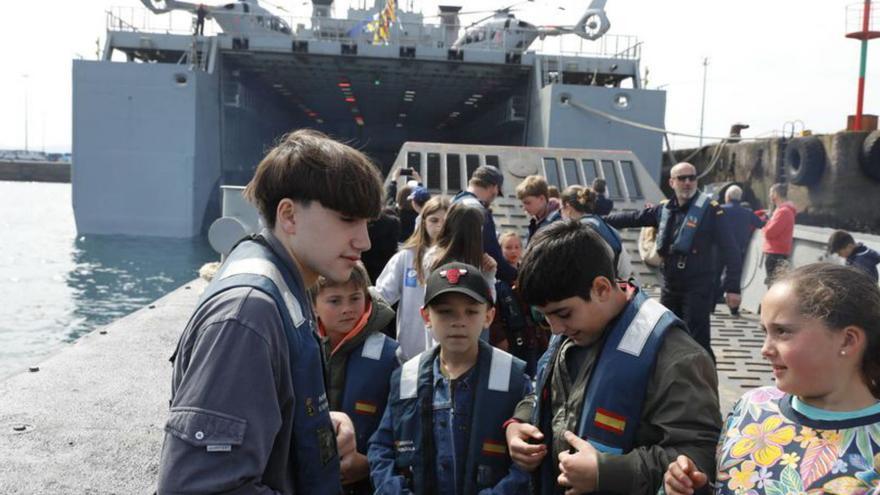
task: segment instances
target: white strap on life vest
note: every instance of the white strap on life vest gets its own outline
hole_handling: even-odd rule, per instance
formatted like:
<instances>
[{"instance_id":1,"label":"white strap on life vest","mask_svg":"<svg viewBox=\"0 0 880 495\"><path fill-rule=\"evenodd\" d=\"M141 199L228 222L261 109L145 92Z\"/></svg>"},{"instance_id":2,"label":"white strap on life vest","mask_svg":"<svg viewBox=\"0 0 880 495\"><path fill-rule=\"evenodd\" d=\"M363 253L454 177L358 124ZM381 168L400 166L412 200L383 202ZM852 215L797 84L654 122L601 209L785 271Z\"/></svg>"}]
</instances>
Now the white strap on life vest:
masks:
<instances>
[{"instance_id":1,"label":"white strap on life vest","mask_svg":"<svg viewBox=\"0 0 880 495\"><path fill-rule=\"evenodd\" d=\"M477 198L470 196L464 196L458 202L465 205L471 207L483 208L482 204Z\"/></svg>"},{"instance_id":2,"label":"white strap on life vest","mask_svg":"<svg viewBox=\"0 0 880 495\"><path fill-rule=\"evenodd\" d=\"M657 323L667 310L666 308L654 299L647 299L641 305L637 314L626 330L626 331L617 348L617 350L639 357L648 339Z\"/></svg>"},{"instance_id":3,"label":"white strap on life vest","mask_svg":"<svg viewBox=\"0 0 880 495\"><path fill-rule=\"evenodd\" d=\"M408 361L401 366L400 391L400 399L411 399L416 398L417 394L418 375L420 363L423 354L421 353Z\"/></svg>"},{"instance_id":4,"label":"white strap on life vest","mask_svg":"<svg viewBox=\"0 0 880 495\"><path fill-rule=\"evenodd\" d=\"M379 333L373 333L364 341L362 353L362 357L374 360L380 360L384 346L385 335Z\"/></svg>"},{"instance_id":5,"label":"white strap on life vest","mask_svg":"<svg viewBox=\"0 0 880 495\"><path fill-rule=\"evenodd\" d=\"M218 279L225 279L232 276L244 274L250 274L264 277L271 280L281 293L293 322L294 326L299 327L305 320L301 305L289 288L282 275L276 266L269 261L261 258L247 258L234 261L224 267Z\"/></svg>"},{"instance_id":6,"label":"white strap on life vest","mask_svg":"<svg viewBox=\"0 0 880 495\"><path fill-rule=\"evenodd\" d=\"M497 348L493 348L490 367L490 371L488 385L489 390L501 392L508 392L509 388L510 378L512 370L512 355Z\"/></svg>"}]
</instances>

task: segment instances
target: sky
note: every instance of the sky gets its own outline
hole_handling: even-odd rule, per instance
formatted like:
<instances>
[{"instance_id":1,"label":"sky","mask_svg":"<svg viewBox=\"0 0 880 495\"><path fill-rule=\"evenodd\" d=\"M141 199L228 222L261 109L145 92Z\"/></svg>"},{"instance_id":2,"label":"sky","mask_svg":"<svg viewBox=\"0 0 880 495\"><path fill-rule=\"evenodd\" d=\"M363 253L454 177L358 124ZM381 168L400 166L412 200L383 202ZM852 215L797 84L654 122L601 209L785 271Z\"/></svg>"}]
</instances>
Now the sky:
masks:
<instances>
[{"instance_id":1,"label":"sky","mask_svg":"<svg viewBox=\"0 0 880 495\"><path fill-rule=\"evenodd\" d=\"M642 72L648 71L648 87L667 90L666 129L689 134L699 134L704 59L708 57L704 134L708 137L726 135L731 124L741 122L751 125L743 136L766 136L781 132L786 122L798 120L815 133L831 133L845 128L847 115L855 114L860 42L845 38L848 4L860 10L861 4L852 0L683 0L660 2L653 0L607 0L606 11L611 23L610 34L636 35L642 43ZM26 121L30 150L69 151L71 140L71 66L74 58L96 59L96 39L104 46L107 11L118 7L139 13L143 8L139 0L46 0L5 0L0 25L0 149L24 149ZM537 24L574 24L588 1L533 1L516 10L517 17ZM880 39L869 44L865 113L880 114ZM438 4L464 5L464 11L505 7L505 1L471 0L413 1L427 15L436 13ZM292 15L309 16L309 3L302 0L271 0ZM697 139L672 137L673 148L694 146ZM875 1L874 25L880 31L880 1ZM348 1L337 1L336 12L344 16ZM399 0L399 4L409 5L409 0Z\"/></svg>"}]
</instances>

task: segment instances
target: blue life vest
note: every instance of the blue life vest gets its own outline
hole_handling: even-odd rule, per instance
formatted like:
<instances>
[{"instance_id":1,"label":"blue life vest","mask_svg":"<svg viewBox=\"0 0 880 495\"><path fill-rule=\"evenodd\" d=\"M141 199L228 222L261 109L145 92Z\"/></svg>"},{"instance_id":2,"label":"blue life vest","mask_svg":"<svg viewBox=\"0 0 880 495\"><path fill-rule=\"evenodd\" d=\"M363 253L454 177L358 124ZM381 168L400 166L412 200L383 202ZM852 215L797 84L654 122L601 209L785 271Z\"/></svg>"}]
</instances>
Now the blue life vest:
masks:
<instances>
[{"instance_id":1,"label":"blue life vest","mask_svg":"<svg viewBox=\"0 0 880 495\"><path fill-rule=\"evenodd\" d=\"M577 435L591 443L598 451L613 454L623 454L632 450L639 425L646 392L665 333L671 327L684 325L670 310L638 290L608 333L588 379ZM558 360L563 338L559 335L554 335L546 352L539 362L536 382L538 397L532 421L544 432L547 446L552 449L552 414L543 414L550 407L549 386L554 364ZM540 470L540 493L547 494L555 493L555 480L552 463L542 462Z\"/></svg>"},{"instance_id":2,"label":"blue life vest","mask_svg":"<svg viewBox=\"0 0 880 495\"><path fill-rule=\"evenodd\" d=\"M580 218L581 222L590 226L609 244L614 254L614 267L616 272L619 258L623 248L621 239L617 231L606 223L602 218L596 215L588 214Z\"/></svg>"},{"instance_id":3,"label":"blue life vest","mask_svg":"<svg viewBox=\"0 0 880 495\"><path fill-rule=\"evenodd\" d=\"M678 232L675 236L673 243L668 249L665 255L668 256L675 254L686 255L690 254L692 245L699 226L710 206L710 196L704 193L698 193L691 203L686 215ZM662 249L665 244L667 232L667 225L671 217L671 211L667 203L660 209L661 215L656 242L658 249Z\"/></svg>"},{"instance_id":4,"label":"blue life vest","mask_svg":"<svg viewBox=\"0 0 880 495\"><path fill-rule=\"evenodd\" d=\"M396 341L379 332L374 332L361 345L351 351L347 360L344 388L341 401L341 410L350 416L354 424L358 451L363 454L367 453L369 439L378 427L386 406L389 395L390 379L392 372L400 366L395 352L399 346Z\"/></svg>"},{"instance_id":5,"label":"blue life vest","mask_svg":"<svg viewBox=\"0 0 880 495\"><path fill-rule=\"evenodd\" d=\"M325 386L325 364L322 345L314 329L315 319L300 276L287 266L258 238L243 241L233 249L210 285L206 288L199 305L221 292L238 287L252 287L272 297L284 322L284 330L289 350L290 372L295 393L293 424L294 448L291 452L291 462L294 473L296 493L338 495L342 490L334 426L330 418Z\"/></svg>"},{"instance_id":6,"label":"blue life vest","mask_svg":"<svg viewBox=\"0 0 880 495\"><path fill-rule=\"evenodd\" d=\"M512 416L517 404L522 398L526 378L524 374L525 362L480 340L475 373L478 385L475 393L463 491L463 495L475 495L481 490L494 486L509 473L511 462L507 453L505 433L502 429L503 423ZM433 363L439 352L439 346L411 359L392 375L390 405L394 434L397 471L410 480L410 489L417 494L435 493L433 485L437 477L433 475L435 450L433 444Z\"/></svg>"}]
</instances>

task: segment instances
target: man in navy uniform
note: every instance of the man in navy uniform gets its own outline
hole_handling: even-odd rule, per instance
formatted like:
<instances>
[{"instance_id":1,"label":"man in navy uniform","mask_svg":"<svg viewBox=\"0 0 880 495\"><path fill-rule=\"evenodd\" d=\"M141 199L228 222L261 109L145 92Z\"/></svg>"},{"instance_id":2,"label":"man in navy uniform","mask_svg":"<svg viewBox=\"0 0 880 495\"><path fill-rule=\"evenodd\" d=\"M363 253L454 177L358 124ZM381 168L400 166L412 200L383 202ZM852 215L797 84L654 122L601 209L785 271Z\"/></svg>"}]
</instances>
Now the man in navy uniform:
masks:
<instances>
[{"instance_id":1,"label":"man in navy uniform","mask_svg":"<svg viewBox=\"0 0 880 495\"><path fill-rule=\"evenodd\" d=\"M682 162L671 168L669 184L676 194L672 199L639 211L613 214L604 218L614 228L643 227L658 227L657 245L659 254L664 260L662 269L665 283L661 295L661 303L685 321L691 335L714 357L710 343L710 314L714 306L714 250L720 250L726 270L723 285L727 304L732 307L738 307L740 303L740 279L742 263L737 245L723 209L719 204L704 193L699 192L695 167L691 163Z\"/></svg>"},{"instance_id":2,"label":"man in navy uniform","mask_svg":"<svg viewBox=\"0 0 880 495\"><path fill-rule=\"evenodd\" d=\"M484 213L484 222L482 231L483 237L483 251L491 256L497 263L497 278L512 285L516 279L517 271L502 255L500 245L497 238L497 234L491 207L492 202L499 196L503 195L502 189L504 177L502 173L497 167L490 165L483 165L476 169L469 180L467 190L459 192L452 200L453 204L461 202L472 206L481 208Z\"/></svg>"}]
</instances>

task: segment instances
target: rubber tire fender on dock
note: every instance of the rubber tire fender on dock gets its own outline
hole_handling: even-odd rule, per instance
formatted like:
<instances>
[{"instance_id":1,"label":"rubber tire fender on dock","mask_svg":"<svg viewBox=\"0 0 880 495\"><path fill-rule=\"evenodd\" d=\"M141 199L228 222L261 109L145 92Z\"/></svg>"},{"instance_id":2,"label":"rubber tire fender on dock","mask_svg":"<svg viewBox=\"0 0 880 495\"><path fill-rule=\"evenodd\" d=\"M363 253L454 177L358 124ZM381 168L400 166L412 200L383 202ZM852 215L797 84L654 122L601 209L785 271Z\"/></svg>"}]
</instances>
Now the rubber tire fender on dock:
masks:
<instances>
[{"instance_id":1,"label":"rubber tire fender on dock","mask_svg":"<svg viewBox=\"0 0 880 495\"><path fill-rule=\"evenodd\" d=\"M863 172L872 179L876 181L880 181L880 130L876 130L867 135L862 146L862 152L860 162Z\"/></svg>"},{"instance_id":2,"label":"rubber tire fender on dock","mask_svg":"<svg viewBox=\"0 0 880 495\"><path fill-rule=\"evenodd\" d=\"M784 164L787 178L789 182L796 185L807 186L814 185L821 179L827 158L824 146L819 138L811 136L793 139L786 147L784 157Z\"/></svg>"}]
</instances>

